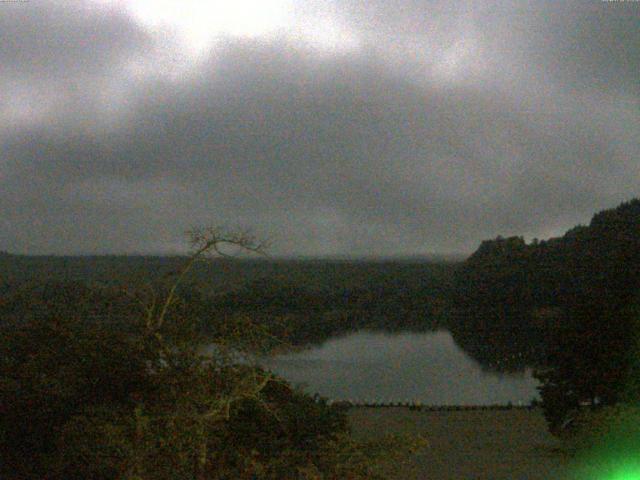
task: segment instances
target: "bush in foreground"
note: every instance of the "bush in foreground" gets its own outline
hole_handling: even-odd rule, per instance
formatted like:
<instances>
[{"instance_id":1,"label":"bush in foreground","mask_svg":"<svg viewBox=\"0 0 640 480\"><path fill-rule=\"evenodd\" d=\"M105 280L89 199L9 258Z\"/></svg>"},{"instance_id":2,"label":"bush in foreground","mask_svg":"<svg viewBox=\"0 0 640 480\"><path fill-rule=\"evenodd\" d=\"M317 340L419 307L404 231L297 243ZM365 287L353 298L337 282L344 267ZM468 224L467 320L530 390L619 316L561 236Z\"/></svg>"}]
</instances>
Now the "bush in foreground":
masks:
<instances>
[{"instance_id":1,"label":"bush in foreground","mask_svg":"<svg viewBox=\"0 0 640 480\"><path fill-rule=\"evenodd\" d=\"M251 348L259 347L262 331L247 324L227 324L218 338L208 340L216 346L209 355L201 354L191 312L176 288L193 263L209 251L226 243L257 252L259 248L249 236L225 236L217 230L194 236L195 253L173 283L151 291L90 288L74 283L54 284L20 290L0 304L0 477L11 480L26 479L164 480L183 479L333 479L381 478L373 460L393 450L403 452L402 441L396 439L384 446L360 445L349 437L345 411L312 398L248 361Z\"/></svg>"},{"instance_id":2,"label":"bush in foreground","mask_svg":"<svg viewBox=\"0 0 640 480\"><path fill-rule=\"evenodd\" d=\"M614 406L608 406L595 410L585 410L575 418L574 435L566 439L566 448L573 458L573 467L576 478L594 479L619 478L637 478L640 473L640 405L631 403L620 403Z\"/></svg>"}]
</instances>

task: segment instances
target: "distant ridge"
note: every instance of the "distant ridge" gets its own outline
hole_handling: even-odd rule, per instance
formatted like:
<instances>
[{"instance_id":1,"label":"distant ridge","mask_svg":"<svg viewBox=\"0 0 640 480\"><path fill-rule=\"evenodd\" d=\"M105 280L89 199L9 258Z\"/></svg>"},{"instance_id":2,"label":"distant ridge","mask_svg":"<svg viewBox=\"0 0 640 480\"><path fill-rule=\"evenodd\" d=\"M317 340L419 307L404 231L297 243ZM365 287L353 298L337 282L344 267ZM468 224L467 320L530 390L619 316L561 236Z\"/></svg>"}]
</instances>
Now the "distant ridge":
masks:
<instances>
[{"instance_id":1,"label":"distant ridge","mask_svg":"<svg viewBox=\"0 0 640 480\"><path fill-rule=\"evenodd\" d=\"M288 261L299 262L330 262L377 263L388 262L411 263L434 262L459 262L464 260L469 256L466 254L427 254L423 255L374 256L340 255L317 256L311 255L288 256L282 255L261 257L257 256L239 256L229 260L240 261L284 262ZM188 253L173 253L169 254L153 253L140 254L136 253L100 254L25 254L0 251L0 257L13 257L41 259L49 258L62 259L132 259L165 260L182 259L188 257Z\"/></svg>"}]
</instances>

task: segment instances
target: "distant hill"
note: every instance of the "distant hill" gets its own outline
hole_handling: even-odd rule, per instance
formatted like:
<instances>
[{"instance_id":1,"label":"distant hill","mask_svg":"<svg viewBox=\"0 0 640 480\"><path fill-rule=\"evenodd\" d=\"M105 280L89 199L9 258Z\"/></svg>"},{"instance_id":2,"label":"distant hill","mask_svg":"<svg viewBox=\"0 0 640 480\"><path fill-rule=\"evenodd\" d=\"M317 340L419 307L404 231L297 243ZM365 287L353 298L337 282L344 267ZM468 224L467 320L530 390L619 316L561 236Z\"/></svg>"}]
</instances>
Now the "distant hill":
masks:
<instances>
[{"instance_id":1,"label":"distant hill","mask_svg":"<svg viewBox=\"0 0 640 480\"><path fill-rule=\"evenodd\" d=\"M477 251L463 261L432 257L388 258L317 258L217 259L197 264L186 287L196 287L202 295L205 328L212 324L212 311L217 315L242 314L270 326L296 344L322 340L331 335L359 328L380 328L388 330L448 328L459 345L486 368L517 371L546 362L550 340L561 325L580 322L592 327L626 306L640 290L640 198L596 214L588 225L575 227L561 237L526 243L522 237L497 238L482 242ZM22 256L0 252L0 294L23 284L78 282L103 286L136 285L158 282L176 272L184 264L185 256Z\"/></svg>"},{"instance_id":2,"label":"distant hill","mask_svg":"<svg viewBox=\"0 0 640 480\"><path fill-rule=\"evenodd\" d=\"M634 199L615 208L602 211L594 215L588 226L575 226L561 237L527 244L522 237L498 238L486 241L457 269L454 281L452 304L456 312L452 325L457 340L471 348L477 343L476 356L482 357L486 343L496 342L525 348L530 360L543 361L546 342L554 328L578 311L589 311L592 317L623 308L640 290L640 199ZM485 332L478 341L477 332Z\"/></svg>"},{"instance_id":3,"label":"distant hill","mask_svg":"<svg viewBox=\"0 0 640 480\"><path fill-rule=\"evenodd\" d=\"M458 262L442 257L380 258L289 258L256 257L235 259L213 258L196 264L189 279L217 293L227 291L258 282L277 284L285 283L313 289L324 288L360 287L372 283L385 284L393 281L397 283L414 282L423 283L425 279L451 270ZM156 280L176 272L185 264L187 256L101 255L95 256L39 256L15 255L4 252L0 254L0 282L17 283L47 280L67 280L110 285L124 282Z\"/></svg>"},{"instance_id":4,"label":"distant hill","mask_svg":"<svg viewBox=\"0 0 640 480\"><path fill-rule=\"evenodd\" d=\"M457 300L463 304L493 304L497 302L521 306L558 306L605 296L609 301L624 302L637 291L640 284L640 199L634 199L613 209L605 210L594 215L589 225L573 227L562 237L526 244L522 237L498 238L486 241L466 260L458 272L456 280L458 294Z\"/></svg>"},{"instance_id":5,"label":"distant hill","mask_svg":"<svg viewBox=\"0 0 640 480\"><path fill-rule=\"evenodd\" d=\"M218 259L197 263L180 290L198 309L202 331L214 331L221 318L241 315L270 329L272 333L294 344L321 342L333 335L363 328L394 330L411 329L433 329L443 326L446 301L456 264L451 262L389 259L362 260L346 259ZM124 256L36 256L0 255L0 295L21 289L29 291L24 300L14 298L19 304L14 310L31 310L28 294L40 298L45 291L73 291L79 285L93 287L108 294L110 287L125 286L129 289L139 289L149 295L148 283L155 284L156 290L185 264L186 257ZM39 288L44 281L46 289Z\"/></svg>"}]
</instances>

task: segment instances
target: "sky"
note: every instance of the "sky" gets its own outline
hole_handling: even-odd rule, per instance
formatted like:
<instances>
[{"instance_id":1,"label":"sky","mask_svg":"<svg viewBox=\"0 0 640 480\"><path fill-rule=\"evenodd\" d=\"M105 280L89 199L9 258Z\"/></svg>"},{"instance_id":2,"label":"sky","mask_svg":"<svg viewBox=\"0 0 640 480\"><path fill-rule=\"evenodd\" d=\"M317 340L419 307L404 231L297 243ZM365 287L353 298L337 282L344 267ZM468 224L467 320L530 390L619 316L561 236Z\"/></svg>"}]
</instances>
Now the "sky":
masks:
<instances>
[{"instance_id":1,"label":"sky","mask_svg":"<svg viewBox=\"0 0 640 480\"><path fill-rule=\"evenodd\" d=\"M173 253L187 250L185 231L198 225L248 229L270 241L273 256L397 256L473 252L483 239L514 235L545 239L587 222L595 212L640 196L640 1L576 1L322 0L19 0L0 3L0 250L28 254Z\"/></svg>"}]
</instances>

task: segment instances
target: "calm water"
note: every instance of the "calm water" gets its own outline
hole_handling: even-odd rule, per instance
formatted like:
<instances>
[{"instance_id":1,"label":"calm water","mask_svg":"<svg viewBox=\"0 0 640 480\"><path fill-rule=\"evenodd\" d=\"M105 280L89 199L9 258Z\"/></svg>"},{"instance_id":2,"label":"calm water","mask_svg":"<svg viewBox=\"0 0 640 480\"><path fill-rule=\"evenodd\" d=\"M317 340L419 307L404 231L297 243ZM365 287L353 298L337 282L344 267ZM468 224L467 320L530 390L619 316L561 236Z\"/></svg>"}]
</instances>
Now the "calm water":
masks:
<instances>
[{"instance_id":1,"label":"calm water","mask_svg":"<svg viewBox=\"0 0 640 480\"><path fill-rule=\"evenodd\" d=\"M537 382L528 370L522 374L508 375L485 372L456 345L448 332L392 334L362 331L344 337L332 339L320 346L300 352L272 357L261 362L264 366L281 375L293 383L304 387L307 392L314 393L336 400L419 401L425 404L479 405L484 404L528 403L533 398L539 398L536 389Z\"/></svg>"}]
</instances>

